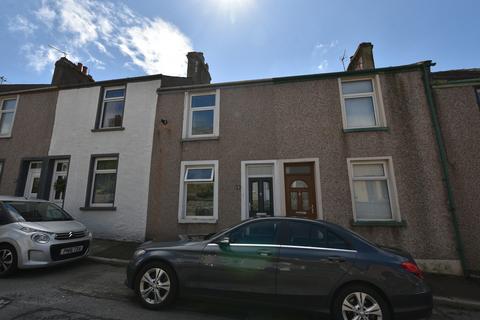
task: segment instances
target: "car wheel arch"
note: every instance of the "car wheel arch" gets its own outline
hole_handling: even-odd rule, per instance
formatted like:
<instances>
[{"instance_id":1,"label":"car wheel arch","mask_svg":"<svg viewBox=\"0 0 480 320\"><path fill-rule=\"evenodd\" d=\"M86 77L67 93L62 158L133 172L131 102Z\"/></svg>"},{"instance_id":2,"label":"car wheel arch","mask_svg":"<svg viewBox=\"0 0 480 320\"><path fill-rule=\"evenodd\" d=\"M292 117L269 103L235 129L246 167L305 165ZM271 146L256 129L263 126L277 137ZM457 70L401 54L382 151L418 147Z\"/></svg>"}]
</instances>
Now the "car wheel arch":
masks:
<instances>
[{"instance_id":1,"label":"car wheel arch","mask_svg":"<svg viewBox=\"0 0 480 320\"><path fill-rule=\"evenodd\" d=\"M331 312L333 312L335 300L337 296L341 291L347 287L352 286L365 286L376 291L385 301L387 305L392 316L394 312L394 310L389 298L381 288L370 282L362 280L352 280L341 284L341 285L336 288L330 296L330 299L328 303Z\"/></svg>"},{"instance_id":2,"label":"car wheel arch","mask_svg":"<svg viewBox=\"0 0 480 320\"><path fill-rule=\"evenodd\" d=\"M181 283L178 281L180 281L176 270L173 264L167 259L166 259L159 257L153 257L149 259L147 259L144 261L137 267L137 271L135 275L135 282L139 274L139 273L146 265L156 263L161 263L166 265L172 270L174 274L173 274L176 279L178 284Z\"/></svg>"}]
</instances>

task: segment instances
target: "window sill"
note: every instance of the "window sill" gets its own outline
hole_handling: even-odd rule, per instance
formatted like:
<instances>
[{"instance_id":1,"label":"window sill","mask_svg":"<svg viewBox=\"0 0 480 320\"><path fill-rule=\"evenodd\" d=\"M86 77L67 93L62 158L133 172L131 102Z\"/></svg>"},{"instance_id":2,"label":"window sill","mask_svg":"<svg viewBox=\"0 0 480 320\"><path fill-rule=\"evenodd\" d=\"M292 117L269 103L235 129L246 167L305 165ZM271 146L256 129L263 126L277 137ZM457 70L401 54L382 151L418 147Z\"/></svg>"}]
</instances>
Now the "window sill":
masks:
<instances>
[{"instance_id":1,"label":"window sill","mask_svg":"<svg viewBox=\"0 0 480 320\"><path fill-rule=\"evenodd\" d=\"M80 207L79 209L82 211L116 211L117 208L114 206L112 207Z\"/></svg>"},{"instance_id":2,"label":"window sill","mask_svg":"<svg viewBox=\"0 0 480 320\"><path fill-rule=\"evenodd\" d=\"M10 139L13 137L10 135L6 135L4 136L0 136L0 139Z\"/></svg>"},{"instance_id":3,"label":"window sill","mask_svg":"<svg viewBox=\"0 0 480 320\"><path fill-rule=\"evenodd\" d=\"M211 219L180 219L179 218L178 223L183 224L216 224L218 220L213 218Z\"/></svg>"},{"instance_id":4,"label":"window sill","mask_svg":"<svg viewBox=\"0 0 480 320\"><path fill-rule=\"evenodd\" d=\"M343 129L344 134L345 133L362 132L366 132L383 131L389 131L389 128L387 127L372 127L370 128L361 128Z\"/></svg>"},{"instance_id":5,"label":"window sill","mask_svg":"<svg viewBox=\"0 0 480 320\"><path fill-rule=\"evenodd\" d=\"M379 227L406 227L407 225L406 221L402 220L403 221L354 221L352 220L350 224L352 226Z\"/></svg>"},{"instance_id":6,"label":"window sill","mask_svg":"<svg viewBox=\"0 0 480 320\"><path fill-rule=\"evenodd\" d=\"M194 137L182 138L182 142L200 141L207 140L219 140L219 136L211 136L207 137Z\"/></svg>"},{"instance_id":7,"label":"window sill","mask_svg":"<svg viewBox=\"0 0 480 320\"><path fill-rule=\"evenodd\" d=\"M96 132L113 131L122 131L126 129L123 127L114 127L112 128L97 128L91 129L92 132Z\"/></svg>"}]
</instances>

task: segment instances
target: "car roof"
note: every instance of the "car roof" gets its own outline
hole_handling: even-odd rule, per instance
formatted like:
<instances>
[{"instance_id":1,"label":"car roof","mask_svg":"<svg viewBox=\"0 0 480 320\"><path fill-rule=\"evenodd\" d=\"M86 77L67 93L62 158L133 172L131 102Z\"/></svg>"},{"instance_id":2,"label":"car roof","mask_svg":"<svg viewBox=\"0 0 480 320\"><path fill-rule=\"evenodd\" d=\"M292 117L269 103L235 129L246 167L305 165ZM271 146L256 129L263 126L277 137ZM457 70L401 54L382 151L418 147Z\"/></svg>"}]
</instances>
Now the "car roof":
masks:
<instances>
[{"instance_id":1,"label":"car roof","mask_svg":"<svg viewBox=\"0 0 480 320\"><path fill-rule=\"evenodd\" d=\"M30 202L48 202L48 201L40 199L28 199L23 197L9 196L0 195L0 202L5 201L13 201Z\"/></svg>"}]
</instances>

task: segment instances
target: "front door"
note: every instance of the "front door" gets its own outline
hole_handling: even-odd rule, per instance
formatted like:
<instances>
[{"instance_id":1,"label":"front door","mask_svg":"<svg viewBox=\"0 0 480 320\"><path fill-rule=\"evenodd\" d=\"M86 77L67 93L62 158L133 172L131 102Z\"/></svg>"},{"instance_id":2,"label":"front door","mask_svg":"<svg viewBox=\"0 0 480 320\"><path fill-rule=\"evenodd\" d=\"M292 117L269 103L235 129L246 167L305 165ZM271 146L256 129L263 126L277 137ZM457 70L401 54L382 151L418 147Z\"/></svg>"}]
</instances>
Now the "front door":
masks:
<instances>
[{"instance_id":1,"label":"front door","mask_svg":"<svg viewBox=\"0 0 480 320\"><path fill-rule=\"evenodd\" d=\"M270 177L262 177L260 178L249 178L249 217L262 216L273 216L273 179Z\"/></svg>"},{"instance_id":2,"label":"front door","mask_svg":"<svg viewBox=\"0 0 480 320\"><path fill-rule=\"evenodd\" d=\"M24 193L24 197L28 199L37 199L38 194L41 171L42 162L38 161L32 161L29 165L29 169L26 181Z\"/></svg>"},{"instance_id":3,"label":"front door","mask_svg":"<svg viewBox=\"0 0 480 320\"><path fill-rule=\"evenodd\" d=\"M314 163L306 162L304 163L285 163L285 183L286 215L289 216L303 217L311 219L317 219L314 171Z\"/></svg>"}]
</instances>

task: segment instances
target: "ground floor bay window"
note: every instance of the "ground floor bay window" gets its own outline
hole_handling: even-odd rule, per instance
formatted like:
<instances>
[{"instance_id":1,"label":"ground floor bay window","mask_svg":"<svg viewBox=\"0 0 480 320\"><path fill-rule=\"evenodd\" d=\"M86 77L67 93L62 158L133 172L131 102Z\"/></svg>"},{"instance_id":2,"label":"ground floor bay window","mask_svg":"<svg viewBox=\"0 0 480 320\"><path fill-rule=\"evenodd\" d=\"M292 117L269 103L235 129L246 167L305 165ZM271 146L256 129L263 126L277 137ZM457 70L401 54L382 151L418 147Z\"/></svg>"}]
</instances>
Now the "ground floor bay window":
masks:
<instances>
[{"instance_id":1,"label":"ground floor bay window","mask_svg":"<svg viewBox=\"0 0 480 320\"><path fill-rule=\"evenodd\" d=\"M214 160L212 161L183 161L181 164L179 201L179 222L184 223L215 223L218 218L218 161Z\"/></svg>"}]
</instances>

